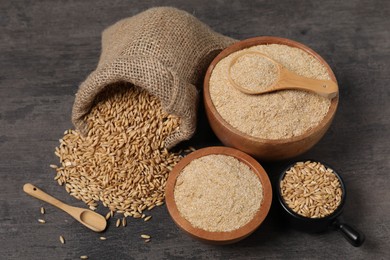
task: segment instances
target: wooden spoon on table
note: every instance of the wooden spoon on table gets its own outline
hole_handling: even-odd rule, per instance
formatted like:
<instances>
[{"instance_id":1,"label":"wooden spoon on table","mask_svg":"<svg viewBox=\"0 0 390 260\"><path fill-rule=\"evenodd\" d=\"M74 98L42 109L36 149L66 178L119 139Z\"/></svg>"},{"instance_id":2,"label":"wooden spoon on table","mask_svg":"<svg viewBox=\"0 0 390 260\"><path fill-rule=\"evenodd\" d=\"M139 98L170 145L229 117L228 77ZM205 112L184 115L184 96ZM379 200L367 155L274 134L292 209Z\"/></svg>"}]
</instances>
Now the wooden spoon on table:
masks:
<instances>
[{"instance_id":1,"label":"wooden spoon on table","mask_svg":"<svg viewBox=\"0 0 390 260\"><path fill-rule=\"evenodd\" d=\"M23 186L23 190L28 194L36 198L44 201L51 204L56 207L61 209L69 214L78 221L90 229L96 232L101 232L105 230L107 223L105 218L101 215L91 210L72 206L68 205L49 195L44 192L33 185L28 183Z\"/></svg>"},{"instance_id":2,"label":"wooden spoon on table","mask_svg":"<svg viewBox=\"0 0 390 260\"><path fill-rule=\"evenodd\" d=\"M293 89L304 90L314 92L319 95L332 99L338 94L338 86L334 81L330 80L321 80L304 77L297 74L289 70L279 63L266 55L260 52L254 51L243 51L238 55L234 57L230 63L228 71L228 77L231 84L236 88L242 92L248 94L262 94L276 91L280 90ZM273 71L266 71L264 72L270 74L275 73L275 78L271 84L263 86L259 86L255 88L246 87L239 84L231 77L232 68L237 62L241 58L246 55L256 55L259 59L263 59L264 63L268 62L268 64L273 65L270 67L276 68L276 73Z\"/></svg>"}]
</instances>

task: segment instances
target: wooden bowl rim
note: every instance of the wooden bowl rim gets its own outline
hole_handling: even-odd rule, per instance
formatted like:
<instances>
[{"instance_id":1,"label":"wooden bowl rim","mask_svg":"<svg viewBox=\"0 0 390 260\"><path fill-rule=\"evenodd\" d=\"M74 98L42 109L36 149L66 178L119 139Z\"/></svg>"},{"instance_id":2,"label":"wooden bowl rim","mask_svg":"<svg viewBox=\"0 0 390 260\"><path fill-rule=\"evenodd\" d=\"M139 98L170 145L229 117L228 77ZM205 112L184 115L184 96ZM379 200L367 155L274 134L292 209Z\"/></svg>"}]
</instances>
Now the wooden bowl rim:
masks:
<instances>
[{"instance_id":1,"label":"wooden bowl rim","mask_svg":"<svg viewBox=\"0 0 390 260\"><path fill-rule=\"evenodd\" d=\"M329 124L330 124L336 111L339 100L339 94L331 100L331 104L327 113L321 122L315 127L307 131L300 135L289 138L279 139L265 139L252 136L240 131L227 122L217 111L211 99L209 88L209 81L213 70L217 63L224 58L234 52L257 45L272 44L281 44L301 49L314 57L326 67L331 79L338 85L337 81L333 71L326 61L316 52L304 44L285 38L270 36L262 36L258 37L255 37L240 41L235 43L223 50L220 54L216 56L207 69L205 76L203 89L205 105L222 126L229 131L236 135L257 143L271 144L283 144L301 141L309 136L311 136L320 131Z\"/></svg>"},{"instance_id":2,"label":"wooden bowl rim","mask_svg":"<svg viewBox=\"0 0 390 260\"><path fill-rule=\"evenodd\" d=\"M271 206L272 198L272 189L270 181L266 172L262 166L252 157L245 153L233 148L227 147L214 146L200 149L186 156L180 161L176 165L171 172L168 178L166 188L166 203L169 213L176 224L183 230L190 235L200 240L222 244L237 242L254 232L261 224L267 216ZM177 178L181 172L191 161L204 156L210 155L213 154L219 154L231 156L239 160L249 166L254 173L258 176L263 188L263 199L259 209L250 222L238 229L227 232L211 232L201 229L193 227L185 218L180 215L174 199L174 189Z\"/></svg>"}]
</instances>

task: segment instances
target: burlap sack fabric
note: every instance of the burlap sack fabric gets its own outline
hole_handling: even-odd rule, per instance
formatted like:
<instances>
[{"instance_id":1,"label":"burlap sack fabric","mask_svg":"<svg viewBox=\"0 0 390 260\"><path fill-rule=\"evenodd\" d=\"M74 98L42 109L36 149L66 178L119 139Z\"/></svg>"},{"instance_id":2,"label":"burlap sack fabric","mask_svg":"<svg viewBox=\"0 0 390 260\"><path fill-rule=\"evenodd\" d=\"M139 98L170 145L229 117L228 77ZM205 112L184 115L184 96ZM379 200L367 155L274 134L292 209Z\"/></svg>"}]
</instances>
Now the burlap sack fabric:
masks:
<instances>
[{"instance_id":1,"label":"burlap sack fabric","mask_svg":"<svg viewBox=\"0 0 390 260\"><path fill-rule=\"evenodd\" d=\"M88 130L83 118L89 113L95 98L105 87L117 82L128 82L145 89L160 99L164 110L181 118L181 124L179 130L167 138L166 143L167 148L171 148L181 141L189 139L194 133L196 126L196 115L198 95L198 91L195 86L211 61L221 50L232 44L234 40L217 33L188 13L174 8L166 7L159 7L150 9L132 17L120 21L105 30L102 36L102 53L96 70L92 72L80 86L73 105L72 120L76 128L85 134Z\"/></svg>"}]
</instances>

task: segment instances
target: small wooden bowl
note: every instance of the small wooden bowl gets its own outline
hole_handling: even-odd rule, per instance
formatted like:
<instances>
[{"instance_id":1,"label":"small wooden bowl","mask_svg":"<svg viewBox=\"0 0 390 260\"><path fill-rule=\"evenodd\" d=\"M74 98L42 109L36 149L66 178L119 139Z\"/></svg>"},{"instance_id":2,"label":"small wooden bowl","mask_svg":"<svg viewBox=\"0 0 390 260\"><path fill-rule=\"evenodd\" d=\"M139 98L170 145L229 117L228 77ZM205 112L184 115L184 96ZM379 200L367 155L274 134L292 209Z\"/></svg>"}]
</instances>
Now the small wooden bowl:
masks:
<instances>
[{"instance_id":1,"label":"small wooden bowl","mask_svg":"<svg viewBox=\"0 0 390 260\"><path fill-rule=\"evenodd\" d=\"M188 155L179 162L173 169L168 178L166 188L166 205L171 216L176 225L188 234L193 237L204 242L214 244L228 244L236 242L245 238L255 231L265 219L271 206L272 198L272 188L267 174L261 165L254 159L248 155L238 150L227 147L208 147L196 151ZM193 160L210 154L220 154L234 157L249 166L254 173L259 177L263 188L263 200L258 211L250 222L238 229L228 232L211 232L201 229L193 227L186 219L182 217L178 210L174 197L174 190L177 178L183 169Z\"/></svg>"},{"instance_id":2,"label":"small wooden bowl","mask_svg":"<svg viewBox=\"0 0 390 260\"><path fill-rule=\"evenodd\" d=\"M338 96L332 99L328 112L322 121L315 127L301 135L285 139L273 140L257 138L246 134L238 130L225 121L217 111L212 102L209 89L209 81L213 70L217 63L224 58L234 52L257 45L268 44L281 44L298 48L312 55L324 65L327 69L331 79L337 83L335 76L331 68L321 56L308 47L300 43L288 39L276 37L267 37L258 37L252 38L235 43L221 52L211 63L206 73L204 81L204 100L206 113L210 124L214 132L221 141L225 145L239 149L259 159L266 161L272 161L288 159L299 155L307 151L315 145L324 135L330 126L335 114L339 100Z\"/></svg>"}]
</instances>

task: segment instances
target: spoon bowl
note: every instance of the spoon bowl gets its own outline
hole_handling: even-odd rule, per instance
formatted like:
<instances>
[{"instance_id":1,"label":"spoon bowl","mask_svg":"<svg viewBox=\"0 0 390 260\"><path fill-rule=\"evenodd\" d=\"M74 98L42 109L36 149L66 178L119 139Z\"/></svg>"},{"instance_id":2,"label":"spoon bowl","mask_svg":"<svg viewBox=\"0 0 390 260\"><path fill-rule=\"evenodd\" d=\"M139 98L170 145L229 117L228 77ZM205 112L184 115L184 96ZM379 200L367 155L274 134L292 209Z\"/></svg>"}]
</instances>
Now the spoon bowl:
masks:
<instances>
[{"instance_id":1,"label":"spoon bowl","mask_svg":"<svg viewBox=\"0 0 390 260\"><path fill-rule=\"evenodd\" d=\"M46 202L56 207L61 209L66 212L82 224L88 228L96 232L101 232L105 230L107 223L105 218L101 215L91 210L72 206L68 205L49 195L30 183L26 183L23 187L24 192L36 198Z\"/></svg>"},{"instance_id":2,"label":"spoon bowl","mask_svg":"<svg viewBox=\"0 0 390 260\"><path fill-rule=\"evenodd\" d=\"M102 216L90 210L88 210L86 209L82 211L80 215L80 222L92 230L96 232L101 232L105 229L106 225L106 219Z\"/></svg>"}]
</instances>

